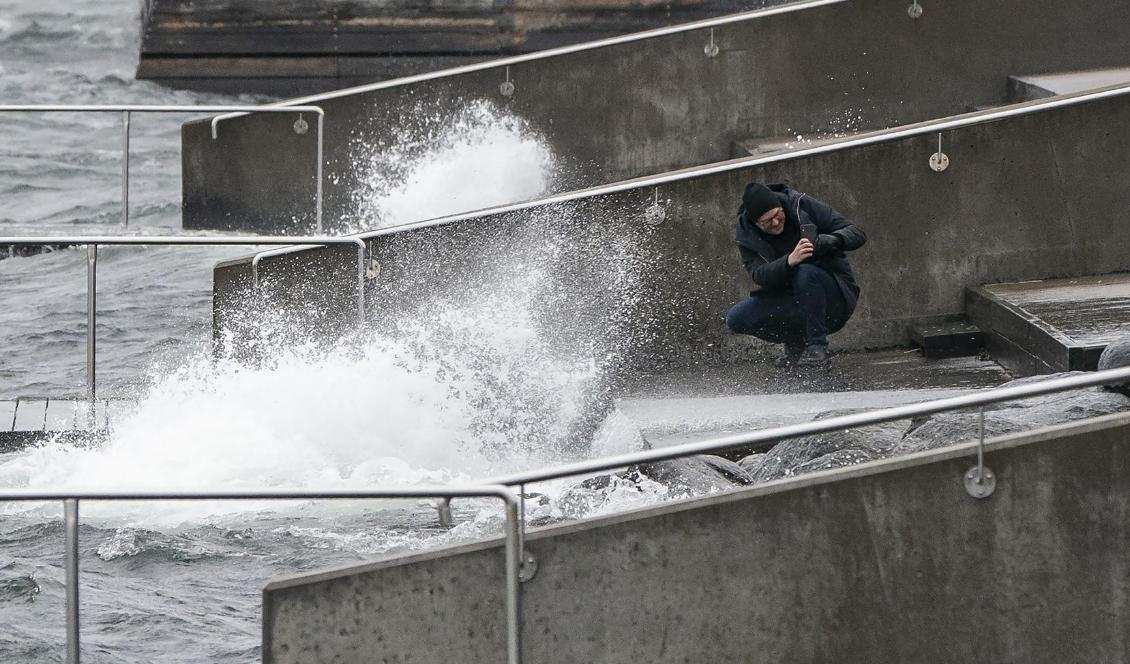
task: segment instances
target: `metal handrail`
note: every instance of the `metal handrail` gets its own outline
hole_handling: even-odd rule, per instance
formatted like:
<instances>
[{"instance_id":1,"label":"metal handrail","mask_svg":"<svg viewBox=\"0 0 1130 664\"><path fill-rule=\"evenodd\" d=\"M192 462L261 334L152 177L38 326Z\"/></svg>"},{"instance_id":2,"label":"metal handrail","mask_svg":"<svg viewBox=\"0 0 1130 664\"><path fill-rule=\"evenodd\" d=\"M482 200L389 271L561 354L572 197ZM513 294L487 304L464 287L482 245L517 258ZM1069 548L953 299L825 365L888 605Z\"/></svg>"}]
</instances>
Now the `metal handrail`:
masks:
<instances>
[{"instance_id":1,"label":"metal handrail","mask_svg":"<svg viewBox=\"0 0 1130 664\"><path fill-rule=\"evenodd\" d=\"M385 489L279 490L242 490L203 492L119 492L10 490L0 491L0 501L60 501L64 502L65 545L67 664L80 664L78 509L80 501L185 500L292 500L323 499L430 498L449 500L456 498L500 498L505 504L506 524L504 545L506 581L507 663L521 664L521 605L520 582L522 533L525 524L519 520L519 500L508 487L496 485L392 488Z\"/></svg>"},{"instance_id":2,"label":"metal handrail","mask_svg":"<svg viewBox=\"0 0 1130 664\"><path fill-rule=\"evenodd\" d=\"M129 202L130 120L132 113L219 113L237 111L242 114L259 113L300 113L295 125L295 132L305 133L306 124L301 114L311 113L317 116L316 144L316 233L322 233L323 165L323 149L324 110L318 106L308 105L158 105L124 104L97 104L93 105L0 105L0 112L62 112L121 113L122 127L122 194L121 225L128 228L129 216ZM218 122L228 116L218 116L211 121L212 139L218 139L217 128Z\"/></svg>"},{"instance_id":3,"label":"metal handrail","mask_svg":"<svg viewBox=\"0 0 1130 664\"><path fill-rule=\"evenodd\" d=\"M357 294L357 317L359 325L364 322L365 310L365 264L367 245L363 239L353 236L336 237L314 236L56 236L31 237L20 236L16 237L0 237L0 246L11 245L40 245L59 244L87 246L87 396L91 404L90 417L94 417L93 405L96 399L97 254L99 245L214 246L259 245L287 245L312 246L353 245L357 247ZM252 263L252 287L259 288L258 261Z\"/></svg>"},{"instance_id":4,"label":"metal handrail","mask_svg":"<svg viewBox=\"0 0 1130 664\"><path fill-rule=\"evenodd\" d=\"M876 131L859 136L833 140L823 144L776 154L736 159L660 175L650 176L558 194L523 202L503 205L358 233L349 236L368 240L377 237L540 207L668 184L715 174L792 160L854 148L983 124L1130 94L1130 85L1120 84L1100 90L1030 102L999 110L983 111L957 116L951 119L927 122L900 128ZM271 256L301 251L299 247L271 251Z\"/></svg>"},{"instance_id":5,"label":"metal handrail","mask_svg":"<svg viewBox=\"0 0 1130 664\"><path fill-rule=\"evenodd\" d=\"M735 23L847 2L847 0L812 0L805 2L800 2L748 11L735 14L622 35L523 54L382 81L284 101L278 104L301 104L312 103L430 80L445 78L473 72L499 68L579 52L588 51L670 35L723 26Z\"/></svg>"},{"instance_id":6,"label":"metal handrail","mask_svg":"<svg viewBox=\"0 0 1130 664\"><path fill-rule=\"evenodd\" d=\"M538 207L694 179L699 177L803 158L828 153L1000 121L1130 94L1130 85L1119 84L1098 90L1039 100L997 110L981 111L955 116L950 119L926 122L899 128L875 131L859 136L833 140L823 144L771 155L740 158L665 174L650 176L553 195L529 201L499 206L359 233L358 237L369 238L499 214L515 212Z\"/></svg>"},{"instance_id":7,"label":"metal handrail","mask_svg":"<svg viewBox=\"0 0 1130 664\"><path fill-rule=\"evenodd\" d=\"M1030 397L1056 393L1080 388L1130 383L1130 366L1013 386L980 391L976 393L795 424L713 438L651 450L565 464L549 468L512 474L488 479L486 483L513 486L523 486L530 483L610 470L693 455L717 452L738 447L775 443L789 439L964 409L984 406Z\"/></svg>"}]
</instances>

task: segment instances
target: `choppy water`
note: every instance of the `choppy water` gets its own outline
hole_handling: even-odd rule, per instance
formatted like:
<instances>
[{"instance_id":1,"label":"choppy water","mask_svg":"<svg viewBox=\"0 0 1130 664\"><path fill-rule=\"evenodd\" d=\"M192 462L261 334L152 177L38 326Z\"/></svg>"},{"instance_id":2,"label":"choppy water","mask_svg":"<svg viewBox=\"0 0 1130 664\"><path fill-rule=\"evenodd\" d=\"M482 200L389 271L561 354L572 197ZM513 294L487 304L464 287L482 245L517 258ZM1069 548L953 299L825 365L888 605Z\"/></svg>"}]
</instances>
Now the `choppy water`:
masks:
<instances>
[{"instance_id":1,"label":"choppy water","mask_svg":"<svg viewBox=\"0 0 1130 664\"><path fill-rule=\"evenodd\" d=\"M577 404L600 366L552 358L532 327L522 321L521 298L474 309L445 311L451 329L474 330L457 350L421 336L415 345L381 338L354 340L331 352L299 347L255 368L209 357L211 267L219 259L247 252L247 248L192 249L113 247L101 249L99 265L99 383L102 394L128 397L138 404L102 447L81 449L54 444L0 457L0 488L173 489L359 487L459 481L560 460L578 451L548 445L578 417ZM268 577L501 532L501 510L489 501L462 501L455 504L456 528L440 529L430 504L222 503L82 504L81 550L84 662L257 661L260 590ZM459 113L422 118L396 146L358 146L357 167L369 174L369 185L356 193L357 216L373 227L537 196L553 177L553 156L519 121L486 104L473 104ZM135 0L0 0L0 104L131 103L169 104L256 103L267 99L178 92L133 79L139 33ZM118 116L58 114L5 115L0 122L0 235L118 234L121 141ZM39 256L0 260L0 397L79 395L85 376L85 251L70 248ZM0 503L0 661L61 662L63 637L62 534L58 505ZM179 125L185 117L145 115L132 120L131 233L180 233ZM531 510L531 519L560 516L553 502ZM516 434L527 444L516 450L494 444ZM642 500L638 487L624 494L624 505ZM505 191L482 183L509 182ZM617 509L616 496L600 509Z\"/></svg>"}]
</instances>

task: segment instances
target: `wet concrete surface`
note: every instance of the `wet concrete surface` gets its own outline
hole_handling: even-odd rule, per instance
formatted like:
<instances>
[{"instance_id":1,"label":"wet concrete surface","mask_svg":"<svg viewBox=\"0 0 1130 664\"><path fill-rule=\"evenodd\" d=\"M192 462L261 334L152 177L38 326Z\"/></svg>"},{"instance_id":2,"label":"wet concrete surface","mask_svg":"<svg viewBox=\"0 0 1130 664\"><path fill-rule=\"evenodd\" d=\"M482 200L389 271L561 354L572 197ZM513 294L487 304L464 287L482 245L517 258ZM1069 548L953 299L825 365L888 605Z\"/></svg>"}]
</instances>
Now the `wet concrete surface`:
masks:
<instances>
[{"instance_id":1,"label":"wet concrete surface","mask_svg":"<svg viewBox=\"0 0 1130 664\"><path fill-rule=\"evenodd\" d=\"M1043 327L1069 345L1087 346L1104 345L1117 338L1130 333L1130 273L1117 273L1108 275L990 285L983 287L986 291L1039 320Z\"/></svg>"},{"instance_id":2,"label":"wet concrete surface","mask_svg":"<svg viewBox=\"0 0 1130 664\"><path fill-rule=\"evenodd\" d=\"M615 408L638 429L646 444L655 447L699 440L707 437L807 421L824 413L869 410L948 397L1000 385L1014 377L995 362L975 357L928 360L915 349L902 348L879 351L835 355L832 367L825 370L778 369L770 359L743 362L705 369L636 376L620 393Z\"/></svg>"},{"instance_id":3,"label":"wet concrete surface","mask_svg":"<svg viewBox=\"0 0 1130 664\"><path fill-rule=\"evenodd\" d=\"M1013 76L1010 85L1025 91L1024 99L1036 99L1050 96L1077 93L1108 86L1130 83L1130 67L1115 68L1020 76Z\"/></svg>"}]
</instances>

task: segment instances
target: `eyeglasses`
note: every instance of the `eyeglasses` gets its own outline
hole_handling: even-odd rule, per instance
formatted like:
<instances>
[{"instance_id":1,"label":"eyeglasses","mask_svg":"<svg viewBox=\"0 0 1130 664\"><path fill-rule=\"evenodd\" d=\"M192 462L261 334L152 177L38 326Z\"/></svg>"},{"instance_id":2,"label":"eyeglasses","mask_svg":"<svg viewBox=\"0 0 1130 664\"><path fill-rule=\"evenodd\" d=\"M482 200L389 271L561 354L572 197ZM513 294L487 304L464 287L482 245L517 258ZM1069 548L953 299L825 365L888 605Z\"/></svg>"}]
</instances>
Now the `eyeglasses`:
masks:
<instances>
[{"instance_id":1,"label":"eyeglasses","mask_svg":"<svg viewBox=\"0 0 1130 664\"><path fill-rule=\"evenodd\" d=\"M785 216L783 208L777 208L775 214L766 218L756 220L755 223L759 228L766 228L776 221L784 221Z\"/></svg>"}]
</instances>

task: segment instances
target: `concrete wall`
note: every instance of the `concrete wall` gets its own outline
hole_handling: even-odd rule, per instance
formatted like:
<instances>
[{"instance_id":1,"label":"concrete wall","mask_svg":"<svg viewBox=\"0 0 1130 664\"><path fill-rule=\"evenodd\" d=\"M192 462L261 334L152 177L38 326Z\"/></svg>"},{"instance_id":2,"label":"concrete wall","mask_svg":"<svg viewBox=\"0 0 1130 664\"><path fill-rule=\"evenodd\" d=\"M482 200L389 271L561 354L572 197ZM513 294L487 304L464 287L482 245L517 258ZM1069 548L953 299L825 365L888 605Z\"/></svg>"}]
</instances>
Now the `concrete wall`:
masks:
<instances>
[{"instance_id":1,"label":"concrete wall","mask_svg":"<svg viewBox=\"0 0 1130 664\"><path fill-rule=\"evenodd\" d=\"M943 147L952 163L943 174L929 169L928 159L937 149L936 133L750 167L696 175L655 188L636 189L565 203L372 237L369 248L381 265L380 276L369 283L369 305L378 327L399 315L409 319L444 299L480 301L507 281L492 276L507 266L520 273L534 273L521 288L549 322L547 329L576 320L578 332L614 343L641 362L661 364L698 358L725 340L724 315L752 287L733 242L734 215L745 182L790 180L793 186L836 207L866 230L870 242L850 256L863 292L855 317L832 341L839 348L878 347L906 341L908 324L962 312L964 288L985 283L1130 271L1130 256L1118 240L1130 198L1125 162L1130 153L1130 134L1117 128L1130 125L1130 94L944 132ZM262 261L264 272L275 275L274 306L300 311L312 297L338 297L348 308L353 292L347 280L339 291L295 274L327 251L314 250ZM221 332L247 298L243 291L227 282L247 265L245 259L216 267L216 330ZM643 209L657 196L666 203L666 220L654 227L644 221Z\"/></svg>"},{"instance_id":2,"label":"concrete wall","mask_svg":"<svg viewBox=\"0 0 1130 664\"><path fill-rule=\"evenodd\" d=\"M140 55L137 77L179 87L240 92L262 91L283 96L320 92L489 59L598 39L746 10L767 3L763 0L680 0L658 3L648 0L518 0L501 3L466 0L399 0L395 2L359 2L344 0L147 0L143 9Z\"/></svg>"},{"instance_id":3,"label":"concrete wall","mask_svg":"<svg viewBox=\"0 0 1130 664\"><path fill-rule=\"evenodd\" d=\"M976 459L970 445L830 471L713 497L532 531L526 546L540 561L537 576L523 586L524 661L540 663L733 662L1000 662L1127 661L1130 629L1130 580L1125 549L1130 533L1130 417L1120 415L1003 438L989 444L985 462L998 476L997 490L989 499L975 500L964 491L962 477ZM503 560L500 541L495 540L270 583L264 591L264 662L500 662L505 654Z\"/></svg>"},{"instance_id":4,"label":"concrete wall","mask_svg":"<svg viewBox=\"0 0 1130 664\"><path fill-rule=\"evenodd\" d=\"M1008 75L1127 65L1125 25L1130 24L1130 5L1102 0L1042 3L1037 13L1025 0L951 0L926 6L923 19L910 20L903 2L859 0L747 20L713 28L718 57L705 56L710 30L704 29L512 64L509 74L517 89L510 99L498 93L506 74L501 66L453 76L444 76L365 93L310 98L326 109L326 228L348 223L371 229L356 213L350 198L364 174L356 165L358 143L392 143L421 116L448 112L471 100L487 99L528 121L531 129L544 135L566 165L554 186L559 191L727 159L735 139L879 128L948 115L1004 100ZM187 228L238 228L281 232L312 227L314 132L298 137L290 130L293 118L265 115L228 122L217 141L210 139L207 122L188 123L183 130L184 223Z\"/></svg>"}]
</instances>

